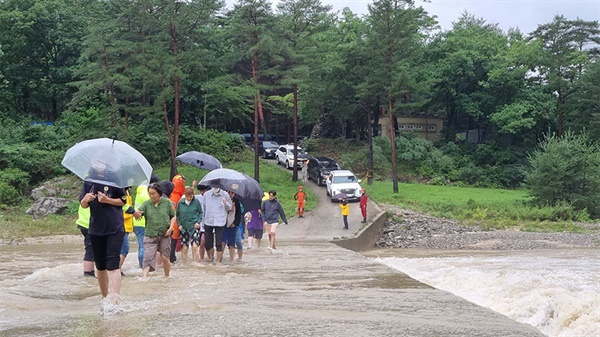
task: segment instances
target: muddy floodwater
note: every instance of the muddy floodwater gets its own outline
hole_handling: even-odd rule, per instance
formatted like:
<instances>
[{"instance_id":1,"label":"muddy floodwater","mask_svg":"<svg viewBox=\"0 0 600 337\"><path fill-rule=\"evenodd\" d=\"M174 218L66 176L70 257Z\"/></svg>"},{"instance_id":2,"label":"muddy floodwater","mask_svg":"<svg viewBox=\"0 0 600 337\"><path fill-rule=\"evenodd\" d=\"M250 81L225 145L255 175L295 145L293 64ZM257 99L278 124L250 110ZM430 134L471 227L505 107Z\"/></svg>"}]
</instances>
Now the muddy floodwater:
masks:
<instances>
[{"instance_id":1,"label":"muddy floodwater","mask_svg":"<svg viewBox=\"0 0 600 337\"><path fill-rule=\"evenodd\" d=\"M17 336L342 336L543 336L537 329L471 303L447 292L432 288L370 258L326 242L281 240L278 251L272 252L264 248L247 250L242 263L215 265L204 263L184 265L179 262L173 266L170 278L163 278L161 268L148 279L142 279L135 254L131 254L125 262L122 289L123 302L118 307L101 302L96 279L82 277L81 261L83 248L81 242L66 242L1 246L0 277L0 335L8 337ZM137 246L132 243L131 248L135 253Z\"/></svg>"}]
</instances>

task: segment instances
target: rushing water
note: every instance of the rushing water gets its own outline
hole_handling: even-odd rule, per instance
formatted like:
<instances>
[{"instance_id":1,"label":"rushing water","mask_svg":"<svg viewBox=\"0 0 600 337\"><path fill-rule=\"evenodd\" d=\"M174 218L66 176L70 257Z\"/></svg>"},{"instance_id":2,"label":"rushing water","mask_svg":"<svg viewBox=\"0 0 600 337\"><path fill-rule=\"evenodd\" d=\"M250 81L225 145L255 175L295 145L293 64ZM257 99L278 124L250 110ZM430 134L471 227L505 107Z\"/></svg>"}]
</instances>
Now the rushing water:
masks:
<instances>
[{"instance_id":1,"label":"rushing water","mask_svg":"<svg viewBox=\"0 0 600 337\"><path fill-rule=\"evenodd\" d=\"M479 305L489 308L520 322L532 325L548 336L575 337L600 336L600 249L571 249L535 251L436 254L437 256L423 257L421 251L418 256L377 258L377 261L401 271L418 280L441 290L445 290Z\"/></svg>"}]
</instances>

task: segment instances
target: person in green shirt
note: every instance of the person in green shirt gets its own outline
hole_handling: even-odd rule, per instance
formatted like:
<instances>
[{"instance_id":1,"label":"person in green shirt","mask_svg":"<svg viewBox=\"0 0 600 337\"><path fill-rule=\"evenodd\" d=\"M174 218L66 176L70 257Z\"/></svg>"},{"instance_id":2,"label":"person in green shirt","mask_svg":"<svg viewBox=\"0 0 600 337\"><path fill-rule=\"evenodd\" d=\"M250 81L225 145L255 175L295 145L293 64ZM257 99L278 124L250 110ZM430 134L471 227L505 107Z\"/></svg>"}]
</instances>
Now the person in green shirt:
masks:
<instances>
[{"instance_id":1,"label":"person in green shirt","mask_svg":"<svg viewBox=\"0 0 600 337\"><path fill-rule=\"evenodd\" d=\"M163 192L159 184L155 183L148 187L149 200L144 201L134 215L137 219L144 217L146 221L144 243L144 257L142 265L144 278L148 277L148 273L156 269L157 252L160 252L161 257L163 264L164 273L165 277L169 277L170 271L170 265L169 261L170 253L170 239L176 219L175 215L175 211L170 200L162 196Z\"/></svg>"},{"instance_id":2,"label":"person in green shirt","mask_svg":"<svg viewBox=\"0 0 600 337\"><path fill-rule=\"evenodd\" d=\"M199 262L199 247L201 235L201 228L200 224L202 220L203 214L202 208L200 202L195 197L193 188L189 187L185 191L184 198L181 198L176 209L176 216L181 235L182 255L183 264L187 264L188 260L188 250L190 246L192 250L192 257L194 262Z\"/></svg>"}]
</instances>

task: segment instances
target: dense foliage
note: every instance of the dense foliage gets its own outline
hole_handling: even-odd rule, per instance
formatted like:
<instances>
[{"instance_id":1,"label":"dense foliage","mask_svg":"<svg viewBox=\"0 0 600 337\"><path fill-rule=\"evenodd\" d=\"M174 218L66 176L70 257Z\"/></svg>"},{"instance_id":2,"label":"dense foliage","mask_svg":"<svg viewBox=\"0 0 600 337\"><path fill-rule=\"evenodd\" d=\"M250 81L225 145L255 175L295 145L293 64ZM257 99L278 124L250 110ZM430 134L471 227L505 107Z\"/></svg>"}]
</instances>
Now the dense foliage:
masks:
<instances>
[{"instance_id":1,"label":"dense foliage","mask_svg":"<svg viewBox=\"0 0 600 337\"><path fill-rule=\"evenodd\" d=\"M585 146L592 146L600 131L599 24L594 21L571 20L559 15L527 35L517 30L505 31L466 12L447 31L437 30L435 19L412 0L373 0L366 15L360 16L347 9L337 13L317 0L282 0L275 7L267 0L237 0L230 9L220 0L165 1L161 0L5 0L0 2L0 164L0 204L9 202L43 180L64 172L59 162L66 149L77 141L97 137L116 137L134 145L153 163L169 163L173 175L176 155L191 149L210 152L225 160L243 145L226 133L252 133L256 129L282 143L291 142L294 129L293 88L298 88L298 134L318 139L349 139L359 148L337 158L363 176L368 169L369 147L365 144L370 126L376 135L373 146L374 171L377 178L389 178L397 166L397 176L415 176L434 184L454 183L479 186L520 187L532 153L545 135L555 133L558 140L569 130L574 134L585 132L592 136ZM400 131L393 145L377 126L381 111L397 116L430 116L444 119L443 138L434 144Z\"/></svg>"}]
</instances>

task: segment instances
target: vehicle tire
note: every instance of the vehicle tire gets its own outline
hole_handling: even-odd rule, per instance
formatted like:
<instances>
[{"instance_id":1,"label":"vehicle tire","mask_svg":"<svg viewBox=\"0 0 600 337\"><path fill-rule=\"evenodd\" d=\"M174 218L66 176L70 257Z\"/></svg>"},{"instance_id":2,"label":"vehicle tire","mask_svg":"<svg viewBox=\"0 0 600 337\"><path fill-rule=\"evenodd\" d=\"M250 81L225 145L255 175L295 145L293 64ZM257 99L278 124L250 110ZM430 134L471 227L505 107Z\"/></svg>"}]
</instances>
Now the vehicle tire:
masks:
<instances>
[{"instance_id":1,"label":"vehicle tire","mask_svg":"<svg viewBox=\"0 0 600 337\"><path fill-rule=\"evenodd\" d=\"M323 178L319 177L317 179L317 185L320 186L323 184L322 179Z\"/></svg>"},{"instance_id":2,"label":"vehicle tire","mask_svg":"<svg viewBox=\"0 0 600 337\"><path fill-rule=\"evenodd\" d=\"M292 168L289 164L289 162L290 161L286 160L285 165L287 169L291 169Z\"/></svg>"},{"instance_id":3,"label":"vehicle tire","mask_svg":"<svg viewBox=\"0 0 600 337\"><path fill-rule=\"evenodd\" d=\"M326 195L329 196L330 196L330 194L327 188L326 189Z\"/></svg>"}]
</instances>

